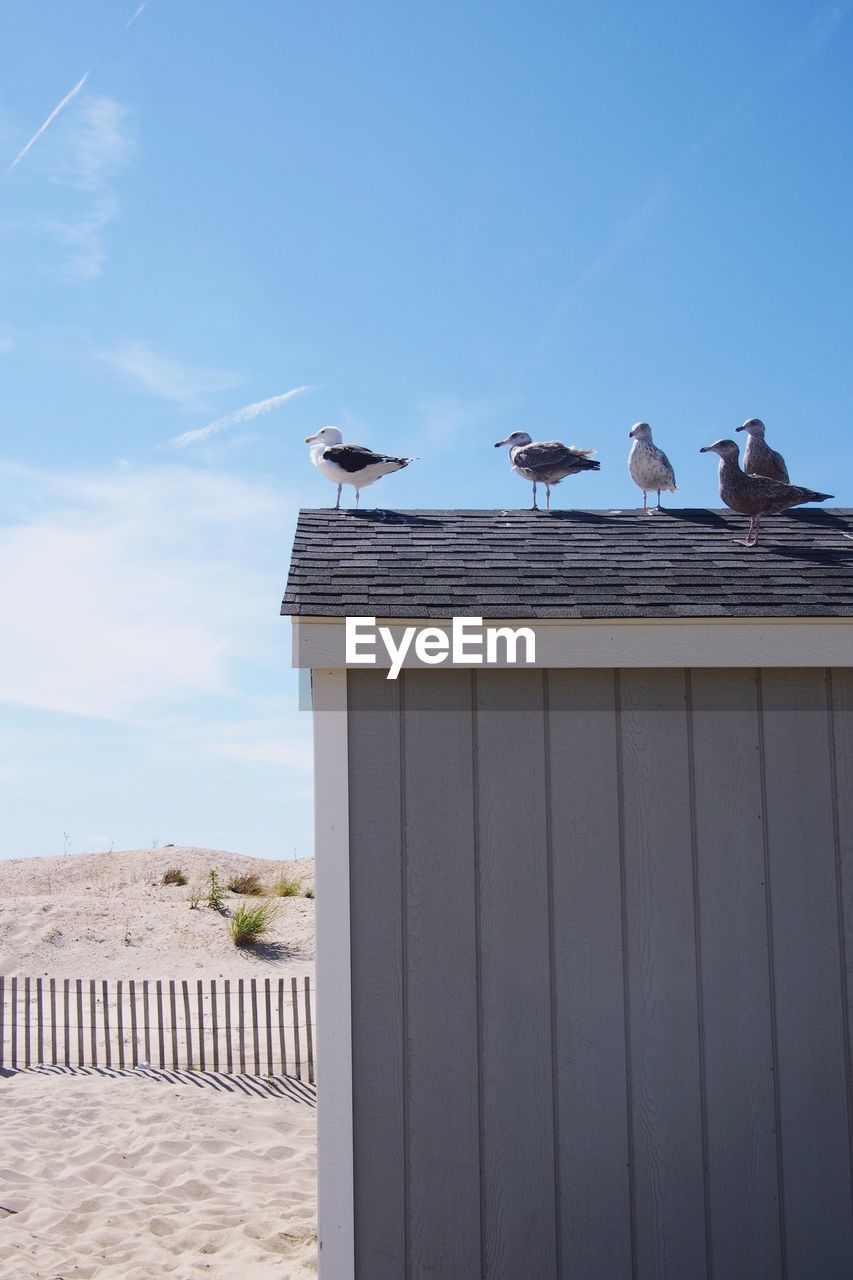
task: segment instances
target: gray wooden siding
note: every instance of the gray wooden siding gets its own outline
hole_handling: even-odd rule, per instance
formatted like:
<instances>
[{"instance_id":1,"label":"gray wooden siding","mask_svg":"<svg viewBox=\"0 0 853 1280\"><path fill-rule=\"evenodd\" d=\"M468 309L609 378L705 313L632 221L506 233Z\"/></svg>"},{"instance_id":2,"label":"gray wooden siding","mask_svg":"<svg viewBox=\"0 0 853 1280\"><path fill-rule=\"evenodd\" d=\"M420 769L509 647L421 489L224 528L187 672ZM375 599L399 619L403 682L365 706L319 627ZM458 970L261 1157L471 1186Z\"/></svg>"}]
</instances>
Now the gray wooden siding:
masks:
<instances>
[{"instance_id":1,"label":"gray wooden siding","mask_svg":"<svg viewBox=\"0 0 853 1280\"><path fill-rule=\"evenodd\" d=\"M603 1280L716 1277L720 1280L848 1280L853 1271L853 1182L851 1176L849 988L853 973L853 677L848 671L632 670L613 671L407 672L395 683L376 672L349 672L349 721L356 1280Z\"/></svg>"}]
</instances>

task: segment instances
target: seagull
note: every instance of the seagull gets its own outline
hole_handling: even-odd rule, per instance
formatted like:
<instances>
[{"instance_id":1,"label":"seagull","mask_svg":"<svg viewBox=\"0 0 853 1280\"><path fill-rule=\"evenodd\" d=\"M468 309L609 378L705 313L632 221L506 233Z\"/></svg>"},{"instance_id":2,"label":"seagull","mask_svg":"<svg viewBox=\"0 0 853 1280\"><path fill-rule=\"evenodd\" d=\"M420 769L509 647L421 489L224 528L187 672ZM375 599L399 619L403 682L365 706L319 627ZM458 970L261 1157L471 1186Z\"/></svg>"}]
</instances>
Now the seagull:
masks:
<instances>
[{"instance_id":1,"label":"seagull","mask_svg":"<svg viewBox=\"0 0 853 1280\"><path fill-rule=\"evenodd\" d=\"M744 455L743 469L748 475L763 476L786 484L790 483L788 470L783 456L765 443L765 425L760 419L752 418L736 429L737 432L744 431L749 432Z\"/></svg>"},{"instance_id":2,"label":"seagull","mask_svg":"<svg viewBox=\"0 0 853 1280\"><path fill-rule=\"evenodd\" d=\"M342 487L346 483L356 488L356 510L359 504L360 489L373 483L385 475L405 468L413 459L396 457L380 454L358 445L344 445L341 429L328 425L304 441L311 446L311 460L321 473L338 486L337 498L334 509L339 511Z\"/></svg>"},{"instance_id":3,"label":"seagull","mask_svg":"<svg viewBox=\"0 0 853 1280\"><path fill-rule=\"evenodd\" d=\"M653 443L651 428L646 422L639 422L634 425L628 434L634 441L629 453L628 466L631 477L643 492L643 510L652 513L661 511L660 500L660 491L676 492L676 482L673 468L666 454ZM657 507L649 509L647 503L647 491L657 491Z\"/></svg>"},{"instance_id":4,"label":"seagull","mask_svg":"<svg viewBox=\"0 0 853 1280\"><path fill-rule=\"evenodd\" d=\"M544 483L546 490L546 509L550 512L550 486L558 484L564 477L586 470L600 470L600 463L587 457L596 450L564 445L561 441L533 442L527 432L516 431L503 440L496 443L494 447L509 446L510 465L516 473L533 483L533 502L530 510L538 510L536 499L536 483Z\"/></svg>"},{"instance_id":5,"label":"seagull","mask_svg":"<svg viewBox=\"0 0 853 1280\"><path fill-rule=\"evenodd\" d=\"M700 449L701 453L714 452L719 455L719 482L721 500L732 510L751 517L746 540L733 540L739 545L750 547L757 545L760 515L777 514L803 503L826 500L834 496L781 482L767 477L747 475L740 467L738 444L731 439L722 439Z\"/></svg>"}]
</instances>

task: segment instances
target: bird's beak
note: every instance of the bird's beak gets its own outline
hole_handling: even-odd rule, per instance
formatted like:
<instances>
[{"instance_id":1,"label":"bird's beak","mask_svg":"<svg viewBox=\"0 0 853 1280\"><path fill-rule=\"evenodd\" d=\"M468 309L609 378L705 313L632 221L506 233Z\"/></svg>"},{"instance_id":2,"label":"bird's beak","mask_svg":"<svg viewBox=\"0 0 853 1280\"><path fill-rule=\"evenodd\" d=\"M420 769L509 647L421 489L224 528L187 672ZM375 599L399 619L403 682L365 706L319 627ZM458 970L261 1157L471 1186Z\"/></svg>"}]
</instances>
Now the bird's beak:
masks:
<instances>
[{"instance_id":1,"label":"bird's beak","mask_svg":"<svg viewBox=\"0 0 853 1280\"><path fill-rule=\"evenodd\" d=\"M501 447L507 444L509 440L503 440L498 442L493 446L496 447Z\"/></svg>"},{"instance_id":2,"label":"bird's beak","mask_svg":"<svg viewBox=\"0 0 853 1280\"><path fill-rule=\"evenodd\" d=\"M633 429L627 433L629 438L633 437L634 433Z\"/></svg>"},{"instance_id":3,"label":"bird's beak","mask_svg":"<svg viewBox=\"0 0 853 1280\"><path fill-rule=\"evenodd\" d=\"M738 426L735 430L738 432L742 431L746 429L745 425L741 425L743 426Z\"/></svg>"},{"instance_id":4,"label":"bird's beak","mask_svg":"<svg viewBox=\"0 0 853 1280\"><path fill-rule=\"evenodd\" d=\"M305 443L310 443L316 441L317 437L318 436L314 435L313 436L305 438Z\"/></svg>"},{"instance_id":5,"label":"bird's beak","mask_svg":"<svg viewBox=\"0 0 853 1280\"><path fill-rule=\"evenodd\" d=\"M712 451L710 446L705 446L707 447L701 447L699 451L700 453L704 453L710 451Z\"/></svg>"}]
</instances>

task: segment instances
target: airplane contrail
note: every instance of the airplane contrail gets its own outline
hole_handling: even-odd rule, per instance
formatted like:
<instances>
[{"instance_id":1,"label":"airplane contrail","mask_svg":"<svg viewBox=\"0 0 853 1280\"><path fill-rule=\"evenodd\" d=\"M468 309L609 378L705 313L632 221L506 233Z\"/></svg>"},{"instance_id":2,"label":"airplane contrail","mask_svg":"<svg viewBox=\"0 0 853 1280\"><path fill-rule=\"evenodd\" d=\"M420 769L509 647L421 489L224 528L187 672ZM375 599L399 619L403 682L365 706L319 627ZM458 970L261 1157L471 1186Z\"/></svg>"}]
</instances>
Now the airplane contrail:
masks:
<instances>
[{"instance_id":1,"label":"airplane contrail","mask_svg":"<svg viewBox=\"0 0 853 1280\"><path fill-rule=\"evenodd\" d=\"M294 388L286 392L249 405L220 418L204 427L191 430L173 438L170 443L181 448L203 441L229 427L248 422L275 409L289 400L313 390L309 385L302 385Z\"/></svg>"},{"instance_id":2,"label":"airplane contrail","mask_svg":"<svg viewBox=\"0 0 853 1280\"><path fill-rule=\"evenodd\" d=\"M7 177L29 151L37 140L42 136L51 124L83 87L90 74L88 69L78 82L65 96L52 111L36 132L14 159L6 172Z\"/></svg>"},{"instance_id":3,"label":"airplane contrail","mask_svg":"<svg viewBox=\"0 0 853 1280\"><path fill-rule=\"evenodd\" d=\"M125 30L127 30L139 17L147 5L143 2L138 7L125 24Z\"/></svg>"}]
</instances>

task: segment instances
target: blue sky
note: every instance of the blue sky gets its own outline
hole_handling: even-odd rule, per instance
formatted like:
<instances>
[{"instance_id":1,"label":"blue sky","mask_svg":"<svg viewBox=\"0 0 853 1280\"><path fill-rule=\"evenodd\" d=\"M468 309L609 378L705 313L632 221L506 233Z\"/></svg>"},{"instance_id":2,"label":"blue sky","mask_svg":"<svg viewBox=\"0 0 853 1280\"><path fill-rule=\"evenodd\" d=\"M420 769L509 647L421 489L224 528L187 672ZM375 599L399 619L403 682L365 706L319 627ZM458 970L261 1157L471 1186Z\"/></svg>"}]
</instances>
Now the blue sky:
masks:
<instances>
[{"instance_id":1,"label":"blue sky","mask_svg":"<svg viewBox=\"0 0 853 1280\"><path fill-rule=\"evenodd\" d=\"M636 506L640 496L625 473L629 426L645 418L675 464L683 506L717 505L714 462L697 449L759 415L796 481L834 492L838 505L853 505L850 469L853 177L853 2L583 5L275 3L234 5L7 0L0 17L0 361L3 428L0 450L0 857L74 851L177 841L282 857L312 852L310 727L289 668L290 624L277 616L297 507L330 504L335 490L309 466L304 436L333 422L353 441L420 459L364 496L400 507L526 505L529 493L492 443L516 428L597 448L602 471L568 481L555 492L556 506Z\"/></svg>"}]
</instances>

